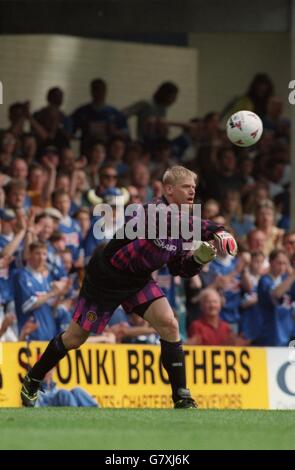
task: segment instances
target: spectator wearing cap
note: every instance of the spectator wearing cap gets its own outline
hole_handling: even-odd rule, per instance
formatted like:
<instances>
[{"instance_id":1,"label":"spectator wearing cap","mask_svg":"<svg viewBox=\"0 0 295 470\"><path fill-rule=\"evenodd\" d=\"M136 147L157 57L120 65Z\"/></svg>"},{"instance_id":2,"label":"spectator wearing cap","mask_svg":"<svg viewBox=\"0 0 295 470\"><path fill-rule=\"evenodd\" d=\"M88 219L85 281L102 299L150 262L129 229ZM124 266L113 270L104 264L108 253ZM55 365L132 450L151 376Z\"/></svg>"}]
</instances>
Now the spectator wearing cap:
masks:
<instances>
[{"instance_id":1,"label":"spectator wearing cap","mask_svg":"<svg viewBox=\"0 0 295 470\"><path fill-rule=\"evenodd\" d=\"M60 300L68 290L70 283L67 281L56 281L52 282L52 278L48 273L46 266L47 252L46 244L38 242L39 243L32 243L29 248L29 255L27 261L27 266L16 271L13 277L13 286L17 318L19 330L21 330L27 321L31 319L37 325L37 329L28 336L28 340L47 341L57 334L57 326L55 321L53 304Z\"/></svg>"},{"instance_id":2,"label":"spectator wearing cap","mask_svg":"<svg viewBox=\"0 0 295 470\"><path fill-rule=\"evenodd\" d=\"M88 146L95 140L100 139L106 141L114 135L127 136L129 133L127 123L125 116L114 107L110 105L106 104L107 90L107 85L105 81L100 78L92 80L91 85L91 94L92 100L91 102L80 107L74 111L72 115L73 131L75 134L79 129L82 133L81 140L81 146L82 152L86 151Z\"/></svg>"},{"instance_id":3,"label":"spectator wearing cap","mask_svg":"<svg viewBox=\"0 0 295 470\"><path fill-rule=\"evenodd\" d=\"M175 103L178 93L178 87L173 83L169 81L162 83L157 89L150 100L141 100L134 103L122 110L124 114L127 118L134 116L137 118L137 136L139 140L148 142L157 140L159 137L163 137L162 133L169 107Z\"/></svg>"}]
</instances>

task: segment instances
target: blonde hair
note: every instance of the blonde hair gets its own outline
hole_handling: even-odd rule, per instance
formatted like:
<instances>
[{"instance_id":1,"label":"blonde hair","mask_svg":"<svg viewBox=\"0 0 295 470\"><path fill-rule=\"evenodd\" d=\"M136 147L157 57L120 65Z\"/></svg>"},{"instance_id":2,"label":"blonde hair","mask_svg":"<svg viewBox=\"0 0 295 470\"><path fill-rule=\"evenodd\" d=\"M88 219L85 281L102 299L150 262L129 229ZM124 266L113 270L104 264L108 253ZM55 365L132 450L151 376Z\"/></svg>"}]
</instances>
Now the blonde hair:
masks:
<instances>
[{"instance_id":1,"label":"blonde hair","mask_svg":"<svg viewBox=\"0 0 295 470\"><path fill-rule=\"evenodd\" d=\"M170 184L171 185L175 185L178 181L188 177L192 177L196 183L197 181L197 174L186 168L182 166L176 165L165 171L164 175L162 180L164 185Z\"/></svg>"}]
</instances>

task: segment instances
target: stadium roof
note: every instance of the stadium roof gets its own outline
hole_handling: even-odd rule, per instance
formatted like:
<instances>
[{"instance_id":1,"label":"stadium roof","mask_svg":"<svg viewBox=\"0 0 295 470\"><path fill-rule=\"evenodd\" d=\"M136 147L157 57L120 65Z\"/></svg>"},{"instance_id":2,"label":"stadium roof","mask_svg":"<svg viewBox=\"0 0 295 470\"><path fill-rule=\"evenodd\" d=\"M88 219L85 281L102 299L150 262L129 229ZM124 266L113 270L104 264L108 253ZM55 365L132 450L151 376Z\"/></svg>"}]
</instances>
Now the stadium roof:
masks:
<instances>
[{"instance_id":1,"label":"stadium roof","mask_svg":"<svg viewBox=\"0 0 295 470\"><path fill-rule=\"evenodd\" d=\"M76 35L88 37L99 37L103 35L116 33L114 39L118 39L118 33L164 33L214 32L286 32L290 30L290 15L292 0L263 0L257 1L231 0L87 0L0 0L0 31L5 34L26 33L47 33Z\"/></svg>"}]
</instances>

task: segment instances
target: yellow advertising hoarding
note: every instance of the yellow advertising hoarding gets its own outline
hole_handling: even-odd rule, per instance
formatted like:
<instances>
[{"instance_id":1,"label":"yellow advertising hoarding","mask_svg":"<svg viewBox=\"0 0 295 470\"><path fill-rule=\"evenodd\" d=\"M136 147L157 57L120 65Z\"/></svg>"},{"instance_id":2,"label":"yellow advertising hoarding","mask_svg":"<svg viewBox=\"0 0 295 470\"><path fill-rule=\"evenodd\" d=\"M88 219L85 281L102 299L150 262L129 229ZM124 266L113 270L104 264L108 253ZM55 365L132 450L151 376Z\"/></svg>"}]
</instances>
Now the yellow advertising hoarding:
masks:
<instances>
[{"instance_id":1,"label":"yellow advertising hoarding","mask_svg":"<svg viewBox=\"0 0 295 470\"><path fill-rule=\"evenodd\" d=\"M149 407L154 408L168 408L172 406L170 386L165 372L160 361L160 347L147 345L117 345L87 344L72 352L62 360L56 369L54 377L60 388L70 389L76 386L81 386L97 399L102 407L131 408ZM200 408L237 408L246 409L253 408L268 409L268 399L266 350L261 348L203 347L185 347L187 377L188 385ZM20 406L19 393L22 379L26 372L28 365L33 365L44 350L47 343L33 342L28 346L24 343L3 343L3 360L0 366L0 407L13 407Z\"/></svg>"}]
</instances>

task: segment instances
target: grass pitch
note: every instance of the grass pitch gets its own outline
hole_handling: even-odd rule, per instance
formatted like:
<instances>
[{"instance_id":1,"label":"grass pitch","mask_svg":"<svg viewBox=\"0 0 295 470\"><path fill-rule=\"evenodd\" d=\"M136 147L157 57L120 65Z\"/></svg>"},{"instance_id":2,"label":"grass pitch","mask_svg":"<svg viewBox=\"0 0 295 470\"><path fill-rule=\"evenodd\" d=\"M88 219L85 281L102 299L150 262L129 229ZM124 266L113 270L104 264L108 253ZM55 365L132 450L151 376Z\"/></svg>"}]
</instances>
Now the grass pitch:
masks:
<instances>
[{"instance_id":1,"label":"grass pitch","mask_svg":"<svg viewBox=\"0 0 295 470\"><path fill-rule=\"evenodd\" d=\"M0 408L0 449L75 449L134 450L139 449L156 450L175 449L179 450L206 449L295 449L295 429L294 425L295 411L209 410L125 409L63 408L11 409Z\"/></svg>"}]
</instances>

